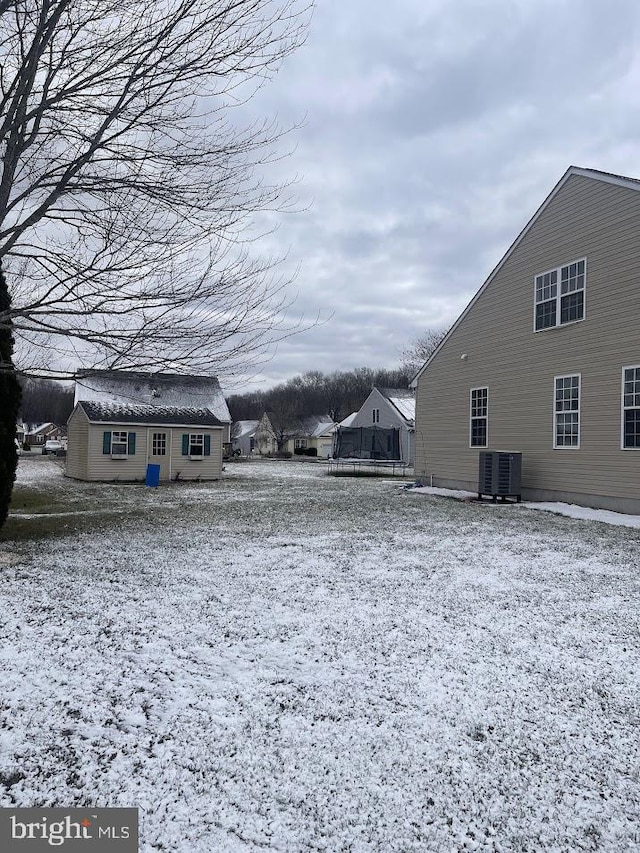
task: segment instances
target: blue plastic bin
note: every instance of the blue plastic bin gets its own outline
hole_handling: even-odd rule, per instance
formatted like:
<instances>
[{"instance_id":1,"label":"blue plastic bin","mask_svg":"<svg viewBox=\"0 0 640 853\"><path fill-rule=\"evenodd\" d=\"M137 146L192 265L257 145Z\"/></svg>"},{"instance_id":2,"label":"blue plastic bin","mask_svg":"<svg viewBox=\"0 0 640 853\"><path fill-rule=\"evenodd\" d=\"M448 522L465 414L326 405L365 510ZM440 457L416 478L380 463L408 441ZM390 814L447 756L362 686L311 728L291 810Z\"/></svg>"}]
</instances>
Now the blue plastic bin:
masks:
<instances>
[{"instance_id":1,"label":"blue plastic bin","mask_svg":"<svg viewBox=\"0 0 640 853\"><path fill-rule=\"evenodd\" d=\"M147 464L145 485L151 487L158 487L159 483L160 475L160 464Z\"/></svg>"}]
</instances>

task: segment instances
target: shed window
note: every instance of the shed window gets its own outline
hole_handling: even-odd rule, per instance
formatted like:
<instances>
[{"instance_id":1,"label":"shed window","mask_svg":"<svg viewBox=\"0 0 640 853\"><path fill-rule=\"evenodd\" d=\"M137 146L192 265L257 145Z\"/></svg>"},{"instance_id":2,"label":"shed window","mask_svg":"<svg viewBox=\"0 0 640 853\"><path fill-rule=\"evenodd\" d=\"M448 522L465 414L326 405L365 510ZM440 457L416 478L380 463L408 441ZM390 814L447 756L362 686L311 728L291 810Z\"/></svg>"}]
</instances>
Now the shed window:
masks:
<instances>
[{"instance_id":1,"label":"shed window","mask_svg":"<svg viewBox=\"0 0 640 853\"><path fill-rule=\"evenodd\" d=\"M182 455L192 458L201 458L204 456L210 456L211 450L211 437L209 434L198 433L182 434Z\"/></svg>"},{"instance_id":2,"label":"shed window","mask_svg":"<svg viewBox=\"0 0 640 853\"><path fill-rule=\"evenodd\" d=\"M167 452L167 433L156 433L154 432L152 436L152 456L165 456Z\"/></svg>"},{"instance_id":3,"label":"shed window","mask_svg":"<svg viewBox=\"0 0 640 853\"><path fill-rule=\"evenodd\" d=\"M554 448L578 448L580 441L580 375L555 377L554 418Z\"/></svg>"},{"instance_id":4,"label":"shed window","mask_svg":"<svg viewBox=\"0 0 640 853\"><path fill-rule=\"evenodd\" d=\"M136 437L136 433L118 430L114 431L107 431L103 432L103 454L118 458L125 458L129 456L135 455Z\"/></svg>"},{"instance_id":5,"label":"shed window","mask_svg":"<svg viewBox=\"0 0 640 853\"><path fill-rule=\"evenodd\" d=\"M541 330L571 323L584 319L586 279L586 259L582 259L535 276L535 331Z\"/></svg>"},{"instance_id":6,"label":"shed window","mask_svg":"<svg viewBox=\"0 0 640 853\"><path fill-rule=\"evenodd\" d=\"M622 410L622 448L640 448L640 366L623 367Z\"/></svg>"}]
</instances>

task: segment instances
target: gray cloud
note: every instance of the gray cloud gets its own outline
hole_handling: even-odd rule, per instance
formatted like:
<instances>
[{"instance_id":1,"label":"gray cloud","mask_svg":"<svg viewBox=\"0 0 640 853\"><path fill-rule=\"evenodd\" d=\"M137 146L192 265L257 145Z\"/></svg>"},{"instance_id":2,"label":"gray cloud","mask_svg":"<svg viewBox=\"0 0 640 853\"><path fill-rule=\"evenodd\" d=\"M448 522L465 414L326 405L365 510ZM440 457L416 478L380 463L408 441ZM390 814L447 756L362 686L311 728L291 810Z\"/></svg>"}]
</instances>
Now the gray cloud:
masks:
<instances>
[{"instance_id":1,"label":"gray cloud","mask_svg":"<svg viewBox=\"0 0 640 853\"><path fill-rule=\"evenodd\" d=\"M295 133L296 151L269 171L268 177L302 176L298 191L303 212L275 217L280 227L255 247L264 254L289 254L284 270L292 272L299 264L294 311L331 320L281 344L262 376L269 383L312 368L327 371L363 366L394 366L401 350L427 327L451 324L570 163L638 176L640 6L633 0L615 0L604 5L585 0L464 0L460 2L404 0L391 4L376 0L319 0L307 44L285 63L277 77L249 106L253 114L276 114L286 124L306 118L305 126Z\"/></svg>"}]
</instances>

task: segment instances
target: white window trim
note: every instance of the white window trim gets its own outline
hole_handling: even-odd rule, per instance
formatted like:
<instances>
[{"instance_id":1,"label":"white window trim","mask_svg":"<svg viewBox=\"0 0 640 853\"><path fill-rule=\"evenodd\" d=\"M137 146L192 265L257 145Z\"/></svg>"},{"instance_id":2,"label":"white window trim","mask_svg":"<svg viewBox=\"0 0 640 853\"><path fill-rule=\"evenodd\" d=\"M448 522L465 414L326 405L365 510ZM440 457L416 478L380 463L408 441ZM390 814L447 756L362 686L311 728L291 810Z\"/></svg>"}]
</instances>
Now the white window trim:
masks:
<instances>
[{"instance_id":1,"label":"white window trim","mask_svg":"<svg viewBox=\"0 0 640 853\"><path fill-rule=\"evenodd\" d=\"M204 433L189 433L189 452L188 457L190 460L194 460L199 461L204 459L204 447L205 449ZM201 436L202 440L202 454L195 453L191 453L192 438Z\"/></svg>"},{"instance_id":2,"label":"white window trim","mask_svg":"<svg viewBox=\"0 0 640 853\"><path fill-rule=\"evenodd\" d=\"M481 449L489 447L489 386L478 386L469 389L469 447L472 449ZM472 444L472 424L473 418L472 414L473 408L473 392L481 391L486 389L487 395L487 413L485 417L486 423L486 428L485 432L486 436L486 442L484 445Z\"/></svg>"},{"instance_id":3,"label":"white window trim","mask_svg":"<svg viewBox=\"0 0 640 853\"><path fill-rule=\"evenodd\" d=\"M624 414L627 408L639 408L637 407L625 407L624 402L624 398L625 370L636 369L640 369L640 364L633 365L626 365L621 368L621 404L620 445L620 449L626 451L636 451L640 450L640 447L627 447L624 443Z\"/></svg>"},{"instance_id":4,"label":"white window trim","mask_svg":"<svg viewBox=\"0 0 640 853\"><path fill-rule=\"evenodd\" d=\"M549 331L552 329L563 328L584 321L587 316L587 258L585 256L553 268L537 273L533 277L533 329L534 333L541 333ZM561 272L562 268L583 261L585 266L584 273L585 278L583 291L583 314L582 318L569 321L565 323L560 323L561 309ZM555 271L557 274L556 317L556 323L552 326L539 329L536 328L536 308L538 303L536 299L536 278Z\"/></svg>"},{"instance_id":5,"label":"white window trim","mask_svg":"<svg viewBox=\"0 0 640 853\"><path fill-rule=\"evenodd\" d=\"M129 435L128 431L118 430L111 430L110 453L110 458L113 460L125 460L129 458L128 449ZM115 442L116 443L125 445L125 453L114 453L113 448L114 445L114 434L125 434L125 442L119 441Z\"/></svg>"},{"instance_id":6,"label":"white window trim","mask_svg":"<svg viewBox=\"0 0 640 853\"><path fill-rule=\"evenodd\" d=\"M553 385L553 402L552 400L553 416L552 426L553 430L553 450L561 450L575 451L580 449L581 443L581 418L582 396L582 390L581 373L573 373L554 376ZM557 445L556 400L556 381L559 379L568 379L578 377L578 406L577 410L578 420L577 445Z\"/></svg>"}]
</instances>

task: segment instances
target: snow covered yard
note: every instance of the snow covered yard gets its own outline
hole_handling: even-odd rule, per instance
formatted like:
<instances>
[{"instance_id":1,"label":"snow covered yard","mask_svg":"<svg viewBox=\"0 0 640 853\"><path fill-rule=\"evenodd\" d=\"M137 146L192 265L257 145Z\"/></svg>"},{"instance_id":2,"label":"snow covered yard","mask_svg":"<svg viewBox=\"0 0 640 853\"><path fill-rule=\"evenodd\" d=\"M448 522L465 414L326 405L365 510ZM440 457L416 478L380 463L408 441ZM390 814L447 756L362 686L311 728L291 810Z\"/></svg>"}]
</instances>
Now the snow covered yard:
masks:
<instances>
[{"instance_id":1,"label":"snow covered yard","mask_svg":"<svg viewBox=\"0 0 640 853\"><path fill-rule=\"evenodd\" d=\"M0 806L139 806L143 851L329 851L628 851L640 849L638 577L640 531L535 512L519 506L478 506L404 490L395 481L325 477L324 466L291 462L229 465L223 482L199 485L175 484L155 491L139 486L102 486L64 481L54 460L22 460L19 481L54 495L59 535L29 537L30 518L12 518L0 548L2 662L0 669Z\"/></svg>"}]
</instances>

